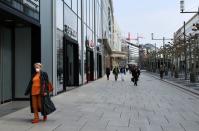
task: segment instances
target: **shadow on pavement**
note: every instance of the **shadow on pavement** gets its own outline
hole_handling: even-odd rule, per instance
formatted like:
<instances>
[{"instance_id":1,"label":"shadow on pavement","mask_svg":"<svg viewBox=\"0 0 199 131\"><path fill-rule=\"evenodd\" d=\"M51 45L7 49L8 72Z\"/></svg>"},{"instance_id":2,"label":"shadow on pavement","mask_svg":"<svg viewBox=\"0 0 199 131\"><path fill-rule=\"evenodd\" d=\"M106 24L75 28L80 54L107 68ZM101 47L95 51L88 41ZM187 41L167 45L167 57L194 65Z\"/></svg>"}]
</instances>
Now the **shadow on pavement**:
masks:
<instances>
[{"instance_id":1,"label":"shadow on pavement","mask_svg":"<svg viewBox=\"0 0 199 131\"><path fill-rule=\"evenodd\" d=\"M0 117L2 117L6 115L17 111L24 108L29 106L29 101L14 101L10 102L0 105Z\"/></svg>"}]
</instances>

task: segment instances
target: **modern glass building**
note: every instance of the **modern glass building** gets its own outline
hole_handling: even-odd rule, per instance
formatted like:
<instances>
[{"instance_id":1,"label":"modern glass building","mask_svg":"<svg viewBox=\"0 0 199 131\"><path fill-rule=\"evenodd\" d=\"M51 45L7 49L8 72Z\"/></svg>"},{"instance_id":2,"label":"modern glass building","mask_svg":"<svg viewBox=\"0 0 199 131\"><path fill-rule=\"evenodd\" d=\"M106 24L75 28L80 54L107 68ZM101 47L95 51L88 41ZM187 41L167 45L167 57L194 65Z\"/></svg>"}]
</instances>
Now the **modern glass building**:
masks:
<instances>
[{"instance_id":1,"label":"modern glass building","mask_svg":"<svg viewBox=\"0 0 199 131\"><path fill-rule=\"evenodd\" d=\"M57 83L58 93L66 90L72 86L77 86L99 78L103 76L104 72L105 65L104 60L106 50L105 46L109 46L112 41L113 8L111 0L56 0L56 38L57 60Z\"/></svg>"},{"instance_id":2,"label":"modern glass building","mask_svg":"<svg viewBox=\"0 0 199 131\"><path fill-rule=\"evenodd\" d=\"M54 95L61 92L71 89L71 87L75 87L97 79L104 75L104 70L106 65L105 60L105 56L110 55L110 47L113 43L112 38L113 26L113 13L112 0L31 0L0 0L0 102L3 103L7 101L22 99L26 99L24 92L34 70L32 65L36 62L40 62L44 65L43 70L48 72L49 78L52 81L55 88Z\"/></svg>"}]
</instances>

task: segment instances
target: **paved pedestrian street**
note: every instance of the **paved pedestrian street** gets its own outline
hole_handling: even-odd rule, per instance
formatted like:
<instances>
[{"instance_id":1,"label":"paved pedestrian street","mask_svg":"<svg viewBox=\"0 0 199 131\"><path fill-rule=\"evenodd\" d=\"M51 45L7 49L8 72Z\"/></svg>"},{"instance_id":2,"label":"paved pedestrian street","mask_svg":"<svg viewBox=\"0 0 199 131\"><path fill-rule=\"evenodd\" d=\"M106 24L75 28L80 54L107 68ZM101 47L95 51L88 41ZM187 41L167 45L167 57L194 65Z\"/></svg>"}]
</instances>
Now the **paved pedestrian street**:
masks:
<instances>
[{"instance_id":1,"label":"paved pedestrian street","mask_svg":"<svg viewBox=\"0 0 199 131\"><path fill-rule=\"evenodd\" d=\"M152 77L148 73L143 72L138 83L138 86L133 86L133 84L130 80L131 77L128 73L125 77L125 81L123 83L120 78L116 83L112 75L108 82L105 77L70 91L52 98L57 108L56 112L48 116L48 121L36 124L32 124L31 120L33 117L28 107L0 118L0 131L199 131L199 99L195 96L180 89L179 88Z\"/></svg>"}]
</instances>

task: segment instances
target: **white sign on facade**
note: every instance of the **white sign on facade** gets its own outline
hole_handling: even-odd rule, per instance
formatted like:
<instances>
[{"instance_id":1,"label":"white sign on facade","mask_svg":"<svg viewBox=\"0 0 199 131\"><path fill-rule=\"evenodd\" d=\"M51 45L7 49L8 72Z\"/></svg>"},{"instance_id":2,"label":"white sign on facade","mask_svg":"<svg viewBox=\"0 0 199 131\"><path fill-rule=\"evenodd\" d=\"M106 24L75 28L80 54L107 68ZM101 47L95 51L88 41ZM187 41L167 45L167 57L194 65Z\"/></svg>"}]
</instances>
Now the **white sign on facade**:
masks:
<instances>
[{"instance_id":1,"label":"white sign on facade","mask_svg":"<svg viewBox=\"0 0 199 131\"><path fill-rule=\"evenodd\" d=\"M27 5L32 8L39 11L39 4L40 4L39 0L23 0L23 2L26 6Z\"/></svg>"},{"instance_id":2,"label":"white sign on facade","mask_svg":"<svg viewBox=\"0 0 199 131\"><path fill-rule=\"evenodd\" d=\"M77 32L67 25L64 25L64 33L65 35L70 37L74 39L75 40L77 40Z\"/></svg>"}]
</instances>

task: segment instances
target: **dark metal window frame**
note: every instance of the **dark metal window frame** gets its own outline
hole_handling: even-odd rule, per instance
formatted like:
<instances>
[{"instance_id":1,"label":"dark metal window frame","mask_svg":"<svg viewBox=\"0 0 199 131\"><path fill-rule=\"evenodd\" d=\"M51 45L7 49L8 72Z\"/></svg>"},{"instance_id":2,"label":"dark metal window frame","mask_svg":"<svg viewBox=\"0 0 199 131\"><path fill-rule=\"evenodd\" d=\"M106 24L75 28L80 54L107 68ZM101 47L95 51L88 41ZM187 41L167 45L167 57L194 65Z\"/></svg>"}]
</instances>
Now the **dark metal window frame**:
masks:
<instances>
[{"instance_id":1,"label":"dark metal window frame","mask_svg":"<svg viewBox=\"0 0 199 131\"><path fill-rule=\"evenodd\" d=\"M39 2L39 11L38 11L27 5L22 2L21 0L10 0L10 2L6 0L0 0L0 2L8 6L13 9L18 11L18 12L22 13L27 16L37 21L40 21L40 0L38 0ZM38 18L38 19L33 16L27 14L26 12L22 11L24 7L26 7L34 13L37 13L39 17ZM20 9L18 9L13 6L12 7L12 3L13 1L16 2L22 6L22 8Z\"/></svg>"}]
</instances>

